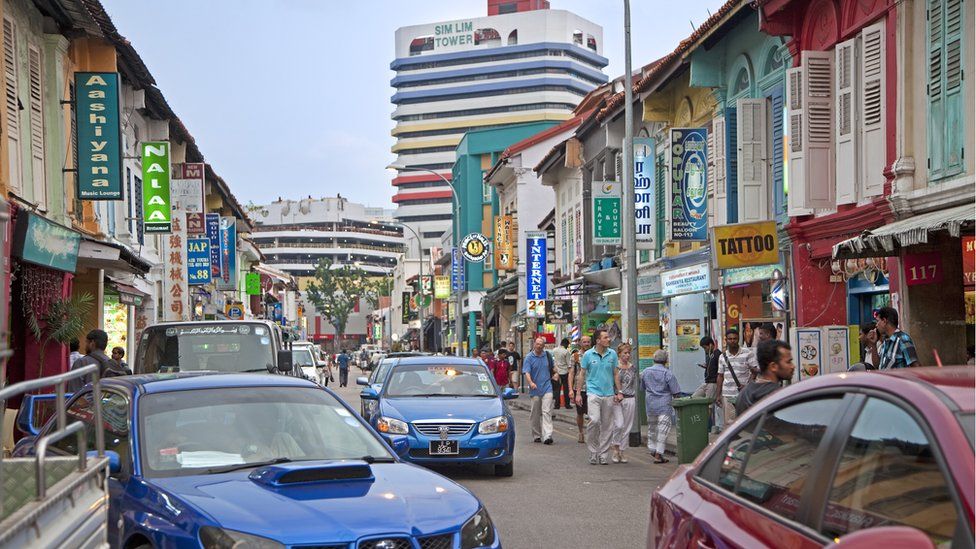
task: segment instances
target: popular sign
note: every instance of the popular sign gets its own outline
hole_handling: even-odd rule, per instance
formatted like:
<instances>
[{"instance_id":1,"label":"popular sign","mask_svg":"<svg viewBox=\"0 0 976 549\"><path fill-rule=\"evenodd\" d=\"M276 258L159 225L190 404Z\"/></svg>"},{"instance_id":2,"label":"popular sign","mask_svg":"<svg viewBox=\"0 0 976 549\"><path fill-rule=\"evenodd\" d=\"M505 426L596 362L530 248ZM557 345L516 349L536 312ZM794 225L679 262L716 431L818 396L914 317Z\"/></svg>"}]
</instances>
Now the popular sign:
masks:
<instances>
[{"instance_id":1,"label":"popular sign","mask_svg":"<svg viewBox=\"0 0 976 549\"><path fill-rule=\"evenodd\" d=\"M121 144L120 127L119 73L102 73L81 72L75 73L77 144L77 198L83 200L123 200L123 180L121 166L122 149Z\"/></svg>"},{"instance_id":2,"label":"popular sign","mask_svg":"<svg viewBox=\"0 0 976 549\"><path fill-rule=\"evenodd\" d=\"M778 263L779 258L778 240L775 221L770 221L765 222L737 224L731 225L713 227L712 246L716 269L726 269L774 264Z\"/></svg>"},{"instance_id":3,"label":"popular sign","mask_svg":"<svg viewBox=\"0 0 976 549\"><path fill-rule=\"evenodd\" d=\"M662 272L661 277L662 296L671 296L690 293L694 293L706 291L710 289L710 271L708 263L703 263L677 269Z\"/></svg>"},{"instance_id":4,"label":"popular sign","mask_svg":"<svg viewBox=\"0 0 976 549\"><path fill-rule=\"evenodd\" d=\"M703 241L707 239L707 146L707 130L703 128L677 128L670 131L671 179L669 195L671 230L671 241Z\"/></svg>"},{"instance_id":5,"label":"popular sign","mask_svg":"<svg viewBox=\"0 0 976 549\"><path fill-rule=\"evenodd\" d=\"M470 233L463 238L460 244L463 256L466 260L474 262L482 261L488 256L490 243L489 239L480 233Z\"/></svg>"},{"instance_id":6,"label":"popular sign","mask_svg":"<svg viewBox=\"0 0 976 549\"><path fill-rule=\"evenodd\" d=\"M148 233L169 233L172 229L172 217L170 187L170 148L168 142L143 142L142 148L143 194L144 230Z\"/></svg>"},{"instance_id":7,"label":"popular sign","mask_svg":"<svg viewBox=\"0 0 976 549\"><path fill-rule=\"evenodd\" d=\"M545 232L534 231L526 233L526 300L545 300L547 292L547 236Z\"/></svg>"},{"instance_id":8,"label":"popular sign","mask_svg":"<svg viewBox=\"0 0 976 549\"><path fill-rule=\"evenodd\" d=\"M622 190L620 182L594 181L591 185L593 216L593 234L592 243L602 245L612 245L621 243L621 200Z\"/></svg>"},{"instance_id":9,"label":"popular sign","mask_svg":"<svg viewBox=\"0 0 976 549\"><path fill-rule=\"evenodd\" d=\"M513 220L511 215L502 215L494 217L494 254L495 268L499 270L510 270L515 268L514 248L513 244L512 233Z\"/></svg>"},{"instance_id":10,"label":"popular sign","mask_svg":"<svg viewBox=\"0 0 976 549\"><path fill-rule=\"evenodd\" d=\"M636 222L635 220L636 240L651 242L655 237L655 213L656 209L655 192L654 139L642 137L634 139L634 170L635 204Z\"/></svg>"}]
</instances>

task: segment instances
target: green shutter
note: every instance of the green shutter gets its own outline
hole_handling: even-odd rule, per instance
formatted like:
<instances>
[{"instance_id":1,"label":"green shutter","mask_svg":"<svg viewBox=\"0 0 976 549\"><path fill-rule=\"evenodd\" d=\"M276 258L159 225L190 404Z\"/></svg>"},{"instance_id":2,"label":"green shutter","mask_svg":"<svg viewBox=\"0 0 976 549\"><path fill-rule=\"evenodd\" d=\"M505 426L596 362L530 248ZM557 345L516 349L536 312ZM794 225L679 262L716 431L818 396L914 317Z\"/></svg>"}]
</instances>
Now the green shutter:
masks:
<instances>
[{"instance_id":1,"label":"green shutter","mask_svg":"<svg viewBox=\"0 0 976 549\"><path fill-rule=\"evenodd\" d=\"M656 248L657 252L656 257L660 258L663 254L664 243L667 239L665 218L666 191L665 191L668 178L667 175L665 157L663 153L657 155L656 160L656 195L655 199L656 205Z\"/></svg>"},{"instance_id":2,"label":"green shutter","mask_svg":"<svg viewBox=\"0 0 976 549\"><path fill-rule=\"evenodd\" d=\"M962 172L964 166L963 153L965 130L963 126L964 116L962 56L963 52L963 0L927 0L927 87L929 104L928 133L929 179L933 182Z\"/></svg>"}]
</instances>

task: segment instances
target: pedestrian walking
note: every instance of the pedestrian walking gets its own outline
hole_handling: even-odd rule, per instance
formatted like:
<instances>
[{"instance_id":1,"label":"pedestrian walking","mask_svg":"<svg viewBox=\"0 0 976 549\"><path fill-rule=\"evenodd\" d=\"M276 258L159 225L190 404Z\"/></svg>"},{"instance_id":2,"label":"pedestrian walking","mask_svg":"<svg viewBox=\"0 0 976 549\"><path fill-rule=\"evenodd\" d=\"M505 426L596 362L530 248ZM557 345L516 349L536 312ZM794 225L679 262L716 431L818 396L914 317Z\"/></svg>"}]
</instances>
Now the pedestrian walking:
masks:
<instances>
[{"instance_id":1,"label":"pedestrian walking","mask_svg":"<svg viewBox=\"0 0 976 549\"><path fill-rule=\"evenodd\" d=\"M709 416L712 421L713 428L717 430L719 425L718 416L716 412L715 400L717 399L718 391L717 379L718 375L720 353L715 342L711 336L705 336L700 339L700 345L704 351L705 355L705 363L698 365L704 369L704 377L702 385L698 387L692 396L709 398L713 401L709 406Z\"/></svg>"},{"instance_id":2,"label":"pedestrian walking","mask_svg":"<svg viewBox=\"0 0 976 549\"><path fill-rule=\"evenodd\" d=\"M558 346L552 352L555 370L555 374L553 377L553 387L554 409L561 409L560 393L562 393L565 403L565 409L572 409L570 394L569 374L571 366L571 354L569 350L569 342L568 338L563 338Z\"/></svg>"},{"instance_id":3,"label":"pedestrian walking","mask_svg":"<svg viewBox=\"0 0 976 549\"><path fill-rule=\"evenodd\" d=\"M509 353L508 355L508 359L510 370L510 386L516 388L519 386L518 379L522 357L516 350L516 346L514 341L509 341L507 344Z\"/></svg>"},{"instance_id":4,"label":"pedestrian walking","mask_svg":"<svg viewBox=\"0 0 976 549\"><path fill-rule=\"evenodd\" d=\"M505 388L509 386L510 381L508 355L509 354L507 349L499 349L497 358L491 360L488 366L497 385L501 388Z\"/></svg>"},{"instance_id":5,"label":"pedestrian walking","mask_svg":"<svg viewBox=\"0 0 976 549\"><path fill-rule=\"evenodd\" d=\"M113 347L111 357L112 359L126 375L131 375L132 371L124 359L125 353L125 348L118 346Z\"/></svg>"},{"instance_id":6,"label":"pedestrian walking","mask_svg":"<svg viewBox=\"0 0 976 549\"><path fill-rule=\"evenodd\" d=\"M79 359L84 356L80 351L80 343L77 338L73 338L69 343L69 370L73 367L74 363Z\"/></svg>"},{"instance_id":7,"label":"pedestrian walking","mask_svg":"<svg viewBox=\"0 0 976 549\"><path fill-rule=\"evenodd\" d=\"M632 363L632 347L624 342L617 347L618 366L615 372L616 404L613 408L613 419L614 431L611 441L612 456L611 461L615 463L628 463L624 450L628 444L631 427L634 421L636 402L636 393L639 380L637 370Z\"/></svg>"},{"instance_id":8,"label":"pedestrian walking","mask_svg":"<svg viewBox=\"0 0 976 549\"><path fill-rule=\"evenodd\" d=\"M545 349L545 338L539 337L534 340L532 352L526 355L521 367L530 391L531 403L531 411L530 418L533 438L533 442L541 442L548 445L553 444L552 434L553 430L552 421L553 396L551 379L552 357Z\"/></svg>"},{"instance_id":9,"label":"pedestrian walking","mask_svg":"<svg viewBox=\"0 0 976 549\"><path fill-rule=\"evenodd\" d=\"M578 429L578 443L585 443L584 425L584 421L588 411L587 403L586 384L586 371L581 368L581 364L582 356L591 348L591 340L590 336L582 336L580 339L580 348L573 352L573 368L570 374L570 382L571 388L570 395L576 406L576 421Z\"/></svg>"},{"instance_id":10,"label":"pedestrian walking","mask_svg":"<svg viewBox=\"0 0 976 549\"><path fill-rule=\"evenodd\" d=\"M660 349L653 354L653 365L641 372L640 382L645 394L645 410L647 415L648 425L647 445L655 463L666 463L670 461L663 456L665 448L667 437L674 422L674 410L671 403L673 398L678 396L680 392L680 387L674 375L667 366L668 358L667 351Z\"/></svg>"},{"instance_id":11,"label":"pedestrian walking","mask_svg":"<svg viewBox=\"0 0 976 549\"><path fill-rule=\"evenodd\" d=\"M318 375L320 384L327 387L329 382L332 378L331 353L325 353L324 359L321 363L321 367L318 368Z\"/></svg>"},{"instance_id":12,"label":"pedestrian walking","mask_svg":"<svg viewBox=\"0 0 976 549\"><path fill-rule=\"evenodd\" d=\"M791 349L787 343L777 340L767 340L759 343L756 354L760 370L759 376L744 387L736 400L735 407L737 416L741 415L754 404L782 387L782 381L791 380L795 369Z\"/></svg>"},{"instance_id":13,"label":"pedestrian walking","mask_svg":"<svg viewBox=\"0 0 976 549\"><path fill-rule=\"evenodd\" d=\"M893 307L883 307L877 311L877 330L883 338L883 343L878 370L918 366L918 359L916 348L910 336L899 328L899 315Z\"/></svg>"},{"instance_id":14,"label":"pedestrian walking","mask_svg":"<svg viewBox=\"0 0 976 549\"><path fill-rule=\"evenodd\" d=\"M752 349L739 345L739 333L734 329L728 329L725 334L726 350L720 355L717 384L722 390L715 405L723 407L723 429L728 427L736 418L735 401L743 387L759 372L759 367Z\"/></svg>"},{"instance_id":15,"label":"pedestrian walking","mask_svg":"<svg viewBox=\"0 0 976 549\"><path fill-rule=\"evenodd\" d=\"M349 364L351 360L351 356L347 353L345 349L342 349L336 358L339 369L339 387L346 387L348 383Z\"/></svg>"},{"instance_id":16,"label":"pedestrian walking","mask_svg":"<svg viewBox=\"0 0 976 549\"><path fill-rule=\"evenodd\" d=\"M110 377L126 375L125 371L105 353L108 342L108 335L104 330L94 329L87 334L85 342L86 355L75 361L71 369L79 369L96 363L99 367L99 379ZM73 393L83 388L85 384L93 380L89 375L82 378L75 378L68 381L67 390Z\"/></svg>"},{"instance_id":17,"label":"pedestrian walking","mask_svg":"<svg viewBox=\"0 0 976 549\"><path fill-rule=\"evenodd\" d=\"M594 347L588 350L582 357L580 368L586 372L586 391L589 420L586 427L586 438L590 455L590 464L609 464L607 457L613 432L613 414L612 410L615 395L614 376L618 363L617 353L609 347L611 341L609 333L601 328L593 332ZM581 397L577 397L578 405Z\"/></svg>"}]
</instances>

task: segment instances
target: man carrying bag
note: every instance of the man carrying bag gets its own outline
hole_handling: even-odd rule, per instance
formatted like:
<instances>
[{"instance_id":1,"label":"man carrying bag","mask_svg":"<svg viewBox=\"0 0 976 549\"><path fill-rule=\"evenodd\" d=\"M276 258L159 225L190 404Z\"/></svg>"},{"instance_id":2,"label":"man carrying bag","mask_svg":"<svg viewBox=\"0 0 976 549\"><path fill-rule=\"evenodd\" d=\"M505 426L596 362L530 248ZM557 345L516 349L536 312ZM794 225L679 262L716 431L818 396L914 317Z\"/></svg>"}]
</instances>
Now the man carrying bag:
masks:
<instances>
[{"instance_id":1,"label":"man carrying bag","mask_svg":"<svg viewBox=\"0 0 976 549\"><path fill-rule=\"evenodd\" d=\"M721 391L716 401L716 405L722 408L724 417L723 428L728 427L736 418L735 401L744 385L758 374L759 368L754 352L750 348L741 347L739 343L739 335L737 330L730 328L725 333L726 350L721 354L716 382Z\"/></svg>"}]
</instances>

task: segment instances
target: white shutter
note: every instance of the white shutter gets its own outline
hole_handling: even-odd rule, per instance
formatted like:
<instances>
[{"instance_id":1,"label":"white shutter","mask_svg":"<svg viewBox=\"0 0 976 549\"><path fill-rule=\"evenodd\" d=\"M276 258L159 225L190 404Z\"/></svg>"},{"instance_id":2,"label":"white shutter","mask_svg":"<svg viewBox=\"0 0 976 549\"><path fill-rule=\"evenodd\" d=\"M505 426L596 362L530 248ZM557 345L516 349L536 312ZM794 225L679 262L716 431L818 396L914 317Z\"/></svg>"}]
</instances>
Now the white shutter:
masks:
<instances>
[{"instance_id":1,"label":"white shutter","mask_svg":"<svg viewBox=\"0 0 976 549\"><path fill-rule=\"evenodd\" d=\"M807 195L806 207L818 209L834 209L835 205L834 115L833 95L834 89L833 52L824 52L805 51L801 54L803 73L803 131L804 179Z\"/></svg>"},{"instance_id":2,"label":"white shutter","mask_svg":"<svg viewBox=\"0 0 976 549\"><path fill-rule=\"evenodd\" d=\"M714 193L713 208L714 216L713 221L715 226L725 225L727 220L726 161L726 119L720 116L713 119L712 124L713 145L712 152L714 177L713 178Z\"/></svg>"},{"instance_id":3,"label":"white shutter","mask_svg":"<svg viewBox=\"0 0 976 549\"><path fill-rule=\"evenodd\" d=\"M738 99L737 104L737 133L736 140L737 146L738 188L737 201L740 223L761 221L769 219L767 144L767 103L765 99Z\"/></svg>"},{"instance_id":4,"label":"white shutter","mask_svg":"<svg viewBox=\"0 0 976 549\"><path fill-rule=\"evenodd\" d=\"M867 27L861 32L860 83L861 146L862 153L861 163L861 179L863 186L863 195L867 197L882 195L885 181L884 171L886 167L885 110L885 89L886 85L884 21Z\"/></svg>"},{"instance_id":5,"label":"white shutter","mask_svg":"<svg viewBox=\"0 0 976 549\"><path fill-rule=\"evenodd\" d=\"M9 175L12 190L19 191L21 179L20 172L20 116L20 104L18 94L18 77L16 47L16 27L10 19L3 18L3 46L5 101L5 112L7 135Z\"/></svg>"},{"instance_id":6,"label":"white shutter","mask_svg":"<svg viewBox=\"0 0 976 549\"><path fill-rule=\"evenodd\" d=\"M42 208L46 207L46 201L47 195L45 181L43 107L41 52L31 44L28 48L29 87L29 119L30 123L31 167L34 194L33 198Z\"/></svg>"},{"instance_id":7,"label":"white shutter","mask_svg":"<svg viewBox=\"0 0 976 549\"><path fill-rule=\"evenodd\" d=\"M789 133L788 168L788 215L793 216L807 215L813 212L807 207L807 198L805 174L805 163L803 129L804 106L803 87L803 67L797 67L786 70L786 91L787 113L786 127Z\"/></svg>"},{"instance_id":8,"label":"white shutter","mask_svg":"<svg viewBox=\"0 0 976 549\"><path fill-rule=\"evenodd\" d=\"M835 107L837 119L836 129L836 158L837 204L856 203L860 178L860 167L858 163L859 123L858 115L860 103L855 93L860 72L856 47L857 39L852 39L836 45L835 54L836 86L836 100Z\"/></svg>"}]
</instances>

